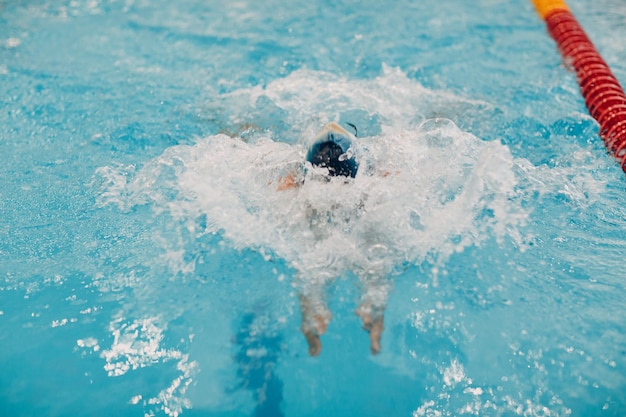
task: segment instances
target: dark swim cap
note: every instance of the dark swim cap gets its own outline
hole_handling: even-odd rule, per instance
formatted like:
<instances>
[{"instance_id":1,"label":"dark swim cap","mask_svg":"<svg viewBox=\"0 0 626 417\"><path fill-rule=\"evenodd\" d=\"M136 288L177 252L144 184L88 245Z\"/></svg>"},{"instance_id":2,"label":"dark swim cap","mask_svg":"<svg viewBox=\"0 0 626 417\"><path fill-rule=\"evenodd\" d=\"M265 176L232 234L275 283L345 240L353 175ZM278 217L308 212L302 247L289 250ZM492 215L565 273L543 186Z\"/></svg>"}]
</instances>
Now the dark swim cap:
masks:
<instances>
[{"instance_id":1,"label":"dark swim cap","mask_svg":"<svg viewBox=\"0 0 626 417\"><path fill-rule=\"evenodd\" d=\"M358 170L358 164L353 156L345 155L352 143L349 133L335 123L328 124L314 141L307 155L307 160L314 166L327 168L330 176L336 176L355 177Z\"/></svg>"}]
</instances>

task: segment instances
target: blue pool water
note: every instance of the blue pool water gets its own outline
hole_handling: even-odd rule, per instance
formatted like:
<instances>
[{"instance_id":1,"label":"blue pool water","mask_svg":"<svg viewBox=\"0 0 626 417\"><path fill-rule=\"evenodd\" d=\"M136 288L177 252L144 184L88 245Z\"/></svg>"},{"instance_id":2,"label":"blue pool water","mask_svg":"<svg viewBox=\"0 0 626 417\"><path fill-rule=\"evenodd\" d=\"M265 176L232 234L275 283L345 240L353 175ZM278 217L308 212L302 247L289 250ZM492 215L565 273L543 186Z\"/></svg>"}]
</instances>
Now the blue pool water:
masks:
<instances>
[{"instance_id":1,"label":"blue pool water","mask_svg":"<svg viewBox=\"0 0 626 417\"><path fill-rule=\"evenodd\" d=\"M262 1L32 0L0 3L0 337L0 416L626 416L626 181L619 167L607 156L575 83L529 3L497 0L404 1ZM355 151L370 175L360 174L351 185L310 181L298 190L276 191L278 176L303 158L307 142L328 121L356 124L360 136ZM620 80L626 83L626 9L621 0L570 0L570 5ZM300 325L297 289L324 275L335 277L326 294L333 316L319 358L309 358ZM359 271L383 273L391 282L380 355L370 355L368 337L354 311L360 300ZM332 219L311 231L310 211L334 213Z\"/></svg>"}]
</instances>

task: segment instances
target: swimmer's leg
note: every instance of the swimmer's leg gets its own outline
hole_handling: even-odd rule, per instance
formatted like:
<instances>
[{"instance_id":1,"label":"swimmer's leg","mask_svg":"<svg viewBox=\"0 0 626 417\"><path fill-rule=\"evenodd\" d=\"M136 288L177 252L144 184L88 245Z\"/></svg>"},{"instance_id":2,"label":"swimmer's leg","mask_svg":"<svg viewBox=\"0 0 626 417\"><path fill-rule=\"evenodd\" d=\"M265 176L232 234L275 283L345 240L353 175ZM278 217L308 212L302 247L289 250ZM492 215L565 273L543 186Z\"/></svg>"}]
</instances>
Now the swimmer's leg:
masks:
<instances>
[{"instance_id":1,"label":"swimmer's leg","mask_svg":"<svg viewBox=\"0 0 626 417\"><path fill-rule=\"evenodd\" d=\"M318 356L321 351L321 343L320 336L325 333L332 317L332 315L326 303L325 296L325 282L313 283L307 282L300 290L299 297L302 316L302 321L301 330L307 341L309 348L309 354L312 356Z\"/></svg>"},{"instance_id":2,"label":"swimmer's leg","mask_svg":"<svg viewBox=\"0 0 626 417\"><path fill-rule=\"evenodd\" d=\"M363 329L369 333L370 341L370 349L373 354L378 354L381 349L380 342L384 328L384 312L387 302L388 295L391 285L387 279L377 277L365 276L360 278L362 289L361 301L355 313L361 318L363 325Z\"/></svg>"}]
</instances>

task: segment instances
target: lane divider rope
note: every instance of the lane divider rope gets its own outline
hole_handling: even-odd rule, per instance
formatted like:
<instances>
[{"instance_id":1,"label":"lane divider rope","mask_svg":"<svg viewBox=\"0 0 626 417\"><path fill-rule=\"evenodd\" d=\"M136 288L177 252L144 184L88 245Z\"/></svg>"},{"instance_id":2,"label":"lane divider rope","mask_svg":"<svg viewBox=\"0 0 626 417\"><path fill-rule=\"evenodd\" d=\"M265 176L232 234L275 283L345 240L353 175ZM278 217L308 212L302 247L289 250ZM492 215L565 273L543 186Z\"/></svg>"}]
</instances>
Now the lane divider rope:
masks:
<instances>
[{"instance_id":1,"label":"lane divider rope","mask_svg":"<svg viewBox=\"0 0 626 417\"><path fill-rule=\"evenodd\" d=\"M622 87L577 20L563 0L532 0L539 15L546 23L548 32L555 41L566 63L572 67L576 73L580 89L590 114L600 125L600 136L609 152L615 156L622 168L626 173L626 96Z\"/></svg>"}]
</instances>

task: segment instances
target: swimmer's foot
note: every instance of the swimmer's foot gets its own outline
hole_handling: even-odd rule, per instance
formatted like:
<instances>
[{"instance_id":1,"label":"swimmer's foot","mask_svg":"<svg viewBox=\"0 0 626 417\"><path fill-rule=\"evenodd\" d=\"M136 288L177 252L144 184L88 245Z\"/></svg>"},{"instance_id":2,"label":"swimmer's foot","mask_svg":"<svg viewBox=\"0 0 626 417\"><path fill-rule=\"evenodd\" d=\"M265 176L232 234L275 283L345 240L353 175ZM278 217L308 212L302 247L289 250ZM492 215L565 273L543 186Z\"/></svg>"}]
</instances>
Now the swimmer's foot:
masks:
<instances>
[{"instance_id":1,"label":"swimmer's foot","mask_svg":"<svg viewBox=\"0 0 626 417\"><path fill-rule=\"evenodd\" d=\"M309 355L314 357L319 355L322 347L321 344L320 336L326 332L331 316L329 311L327 314L321 315L318 314L311 316L305 318L303 313L302 331L307 341L309 348Z\"/></svg>"},{"instance_id":2,"label":"swimmer's foot","mask_svg":"<svg viewBox=\"0 0 626 417\"><path fill-rule=\"evenodd\" d=\"M374 356L379 353L381 349L380 343L382 335L384 328L383 317L382 315L375 320L374 320L371 327L369 331L370 341L370 346L371 352Z\"/></svg>"},{"instance_id":3,"label":"swimmer's foot","mask_svg":"<svg viewBox=\"0 0 626 417\"><path fill-rule=\"evenodd\" d=\"M309 348L309 355L314 357L319 355L322 347L320 338L326 331L332 315L326 307L320 304L314 305L306 297L300 297L302 313L302 323L301 330L307 341Z\"/></svg>"},{"instance_id":4,"label":"swimmer's foot","mask_svg":"<svg viewBox=\"0 0 626 417\"><path fill-rule=\"evenodd\" d=\"M372 307L368 305L362 305L356 310L356 314L361 318L363 325L363 329L369 333L371 354L375 355L380 352L381 348L380 342L384 328L384 317L382 311L375 314L372 313Z\"/></svg>"},{"instance_id":5,"label":"swimmer's foot","mask_svg":"<svg viewBox=\"0 0 626 417\"><path fill-rule=\"evenodd\" d=\"M307 341L309 348L308 352L310 356L315 357L319 355L322 347L321 344L320 336L313 332L303 329L302 330L305 337Z\"/></svg>"}]
</instances>

